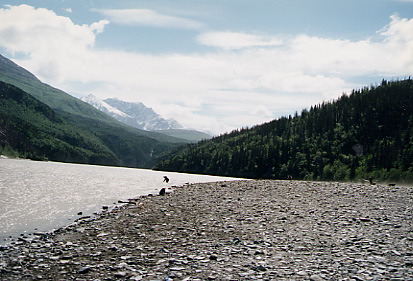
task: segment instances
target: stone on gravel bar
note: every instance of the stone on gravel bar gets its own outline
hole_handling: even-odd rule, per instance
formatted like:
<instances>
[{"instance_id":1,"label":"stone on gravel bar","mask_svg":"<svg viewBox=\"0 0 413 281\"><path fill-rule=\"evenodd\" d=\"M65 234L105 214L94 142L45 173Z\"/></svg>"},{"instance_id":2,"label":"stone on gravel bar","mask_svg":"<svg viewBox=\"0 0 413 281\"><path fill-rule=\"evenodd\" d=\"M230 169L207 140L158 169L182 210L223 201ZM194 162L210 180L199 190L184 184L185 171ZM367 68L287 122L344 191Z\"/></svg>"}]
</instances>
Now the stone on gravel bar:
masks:
<instances>
[{"instance_id":1,"label":"stone on gravel bar","mask_svg":"<svg viewBox=\"0 0 413 281\"><path fill-rule=\"evenodd\" d=\"M256 280L413 280L413 187L331 182L256 180L242 180L222 182L194 184L176 188L165 196L142 196L128 204L102 212L95 217L81 218L74 224L53 232L34 236L26 235L8 246L0 246L0 280L153 280Z\"/></svg>"}]
</instances>

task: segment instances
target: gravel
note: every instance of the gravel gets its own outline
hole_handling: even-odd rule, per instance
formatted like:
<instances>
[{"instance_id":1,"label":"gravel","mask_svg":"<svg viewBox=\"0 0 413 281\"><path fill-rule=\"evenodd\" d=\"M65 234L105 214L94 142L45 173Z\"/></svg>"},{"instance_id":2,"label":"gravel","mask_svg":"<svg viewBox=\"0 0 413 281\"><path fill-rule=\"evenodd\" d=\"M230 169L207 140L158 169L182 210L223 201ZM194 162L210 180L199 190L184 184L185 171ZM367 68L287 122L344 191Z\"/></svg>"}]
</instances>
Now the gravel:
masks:
<instances>
[{"instance_id":1,"label":"gravel","mask_svg":"<svg viewBox=\"0 0 413 281\"><path fill-rule=\"evenodd\" d=\"M21 238L10 246L0 248L0 280L268 280L413 280L413 188L409 187L330 182L249 180L197 184L178 187L164 196L145 196L134 199L124 207L102 212L98 217L80 219L76 223L49 234L37 234Z\"/></svg>"}]
</instances>

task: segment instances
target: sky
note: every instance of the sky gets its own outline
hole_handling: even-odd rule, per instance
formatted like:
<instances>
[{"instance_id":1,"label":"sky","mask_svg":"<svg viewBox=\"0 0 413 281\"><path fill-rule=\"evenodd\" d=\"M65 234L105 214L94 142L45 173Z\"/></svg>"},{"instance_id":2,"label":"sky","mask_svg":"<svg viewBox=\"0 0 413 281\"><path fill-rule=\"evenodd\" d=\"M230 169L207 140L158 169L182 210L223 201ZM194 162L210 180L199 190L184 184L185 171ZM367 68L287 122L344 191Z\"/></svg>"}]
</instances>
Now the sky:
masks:
<instances>
[{"instance_id":1,"label":"sky","mask_svg":"<svg viewBox=\"0 0 413 281\"><path fill-rule=\"evenodd\" d=\"M311 106L336 99L344 93L367 86L380 84L383 79L392 80L405 79L413 75L413 0L141 0L38 0L32 1L4 0L0 7L0 53L35 74L39 79L76 97L92 94L101 99L114 97L131 102L141 102L167 118L173 118L187 127L216 135L236 129L250 127L301 111Z\"/></svg>"}]
</instances>

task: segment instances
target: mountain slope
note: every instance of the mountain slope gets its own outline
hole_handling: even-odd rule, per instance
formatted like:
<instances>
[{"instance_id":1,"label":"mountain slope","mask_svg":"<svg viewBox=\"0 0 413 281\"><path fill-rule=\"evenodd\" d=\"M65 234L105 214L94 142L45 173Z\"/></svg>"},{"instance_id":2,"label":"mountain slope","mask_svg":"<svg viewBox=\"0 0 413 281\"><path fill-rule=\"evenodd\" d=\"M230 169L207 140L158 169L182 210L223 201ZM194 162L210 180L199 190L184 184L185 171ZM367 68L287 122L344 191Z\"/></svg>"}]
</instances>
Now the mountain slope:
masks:
<instances>
[{"instance_id":1,"label":"mountain slope","mask_svg":"<svg viewBox=\"0 0 413 281\"><path fill-rule=\"evenodd\" d=\"M135 103L127 102L114 98L102 100L99 99L93 95L87 95L89 96L82 97L81 100L93 106L97 109L111 116L117 120L123 123L141 130L150 131L183 128L183 126L179 125L176 121L170 122L162 117L150 108L146 107L143 103Z\"/></svg>"},{"instance_id":2,"label":"mountain slope","mask_svg":"<svg viewBox=\"0 0 413 281\"><path fill-rule=\"evenodd\" d=\"M383 81L380 86L354 91L349 95L344 95L336 101L314 106L298 115L286 117L249 129L239 130L174 151L155 168L165 170L253 178L263 178L286 179L289 175L296 179L321 180L346 180L373 177L379 180L394 181L413 181L413 80L407 80L392 82Z\"/></svg>"},{"instance_id":3,"label":"mountain slope","mask_svg":"<svg viewBox=\"0 0 413 281\"><path fill-rule=\"evenodd\" d=\"M54 110L64 111L74 115L78 115L86 117L91 117L103 120L107 122L111 122L110 118L106 115L74 97L60 90L43 83L27 70L19 66L10 60L1 55L0 56L0 80L16 86L24 91L28 93Z\"/></svg>"},{"instance_id":4,"label":"mountain slope","mask_svg":"<svg viewBox=\"0 0 413 281\"><path fill-rule=\"evenodd\" d=\"M13 85L21 89L49 107L60 118L78 130L91 134L101 142L103 146L117 157L119 161L114 161L107 165L118 165L132 167L151 167L157 157L169 149L186 142L185 140L171 137L159 133L142 131L126 125L118 121L88 104L61 91L43 83L28 71L20 67L11 61L0 55L0 80Z\"/></svg>"},{"instance_id":5,"label":"mountain slope","mask_svg":"<svg viewBox=\"0 0 413 281\"><path fill-rule=\"evenodd\" d=\"M89 163L107 165L113 163L120 163L116 155L104 146L98 138L71 125L58 116L52 109L15 86L0 81L0 153L10 154L22 157L43 160L48 160L66 162Z\"/></svg>"},{"instance_id":6,"label":"mountain slope","mask_svg":"<svg viewBox=\"0 0 413 281\"><path fill-rule=\"evenodd\" d=\"M157 132L174 137L180 138L191 141L192 142L197 142L203 140L211 139L212 137L211 135L201 132L193 130L181 129L171 129L167 130L160 130L155 132Z\"/></svg>"},{"instance_id":7,"label":"mountain slope","mask_svg":"<svg viewBox=\"0 0 413 281\"><path fill-rule=\"evenodd\" d=\"M67 117L74 116L86 117L86 120L95 119L98 121L106 123L109 125L119 126L125 128L129 128L127 126L90 105L62 91L44 83L43 83L28 71L1 55L0 56L0 80L16 86L34 97L44 103L57 112L66 112ZM168 138L161 134L157 133L156 134L140 130L134 130L135 133L161 141L176 143L177 142L186 142L185 140L174 138Z\"/></svg>"},{"instance_id":8,"label":"mountain slope","mask_svg":"<svg viewBox=\"0 0 413 281\"><path fill-rule=\"evenodd\" d=\"M127 124L135 127L141 129L149 131L160 130L179 129L183 129L184 127L176 122L169 122L158 114L152 109L147 107L142 103L135 103L127 102L114 98L110 98L103 101L113 107L130 116L133 121Z\"/></svg>"},{"instance_id":9,"label":"mountain slope","mask_svg":"<svg viewBox=\"0 0 413 281\"><path fill-rule=\"evenodd\" d=\"M122 119L132 118L129 115L111 106L110 105L91 94L90 94L79 99L91 105L95 108L105 113L122 122L122 121L118 119Z\"/></svg>"}]
</instances>

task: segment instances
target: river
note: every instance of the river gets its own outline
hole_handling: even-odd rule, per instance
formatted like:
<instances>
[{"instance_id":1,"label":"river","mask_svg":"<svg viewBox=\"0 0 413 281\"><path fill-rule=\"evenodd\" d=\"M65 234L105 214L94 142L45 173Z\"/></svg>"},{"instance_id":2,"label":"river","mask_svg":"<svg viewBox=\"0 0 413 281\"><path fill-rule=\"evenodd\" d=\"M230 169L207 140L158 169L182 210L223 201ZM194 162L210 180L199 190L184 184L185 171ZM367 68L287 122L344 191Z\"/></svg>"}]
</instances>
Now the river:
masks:
<instances>
[{"instance_id":1,"label":"river","mask_svg":"<svg viewBox=\"0 0 413 281\"><path fill-rule=\"evenodd\" d=\"M18 235L36 232L47 232L72 223L81 216L87 216L102 210L102 206L115 206L119 200L123 200L149 194L158 194L160 189L164 187L178 186L188 183L234 180L234 178L178 173L156 171L140 169L49 162L42 162L19 159L0 158L0 244L7 244ZM163 181L163 176L167 176L170 180L168 184Z\"/></svg>"}]
</instances>

